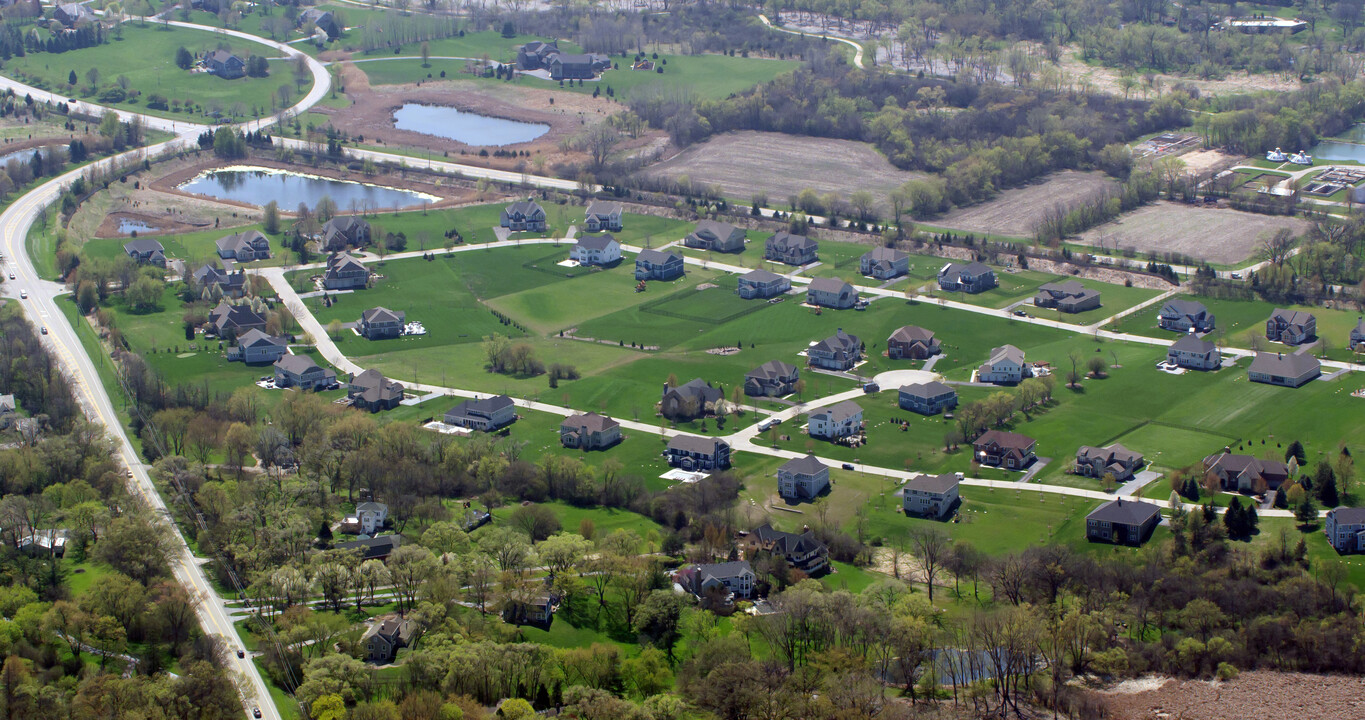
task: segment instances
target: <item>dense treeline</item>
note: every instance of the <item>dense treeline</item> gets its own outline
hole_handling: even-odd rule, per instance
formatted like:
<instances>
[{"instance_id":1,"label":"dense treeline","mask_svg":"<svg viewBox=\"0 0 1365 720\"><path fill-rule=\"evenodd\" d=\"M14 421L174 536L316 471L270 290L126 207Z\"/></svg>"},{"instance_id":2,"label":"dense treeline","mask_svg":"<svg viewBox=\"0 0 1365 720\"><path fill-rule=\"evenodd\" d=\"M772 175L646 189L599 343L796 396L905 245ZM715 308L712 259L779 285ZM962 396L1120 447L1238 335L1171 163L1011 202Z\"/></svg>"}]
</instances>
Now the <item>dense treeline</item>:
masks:
<instances>
[{"instance_id":1,"label":"dense treeline","mask_svg":"<svg viewBox=\"0 0 1365 720\"><path fill-rule=\"evenodd\" d=\"M1358 81L1343 84L1334 80L1326 80L1293 92L1254 95L1222 96L1208 99L1203 103L1210 114L1197 114L1193 120L1195 126L1212 145L1224 147L1235 153L1257 155L1278 147L1288 151L1308 148L1319 138L1337 134L1350 127L1365 113L1365 83Z\"/></svg>"},{"instance_id":2,"label":"dense treeline","mask_svg":"<svg viewBox=\"0 0 1365 720\"><path fill-rule=\"evenodd\" d=\"M804 58L826 44L822 40L772 31L761 24L750 11L727 5L704 3L675 6L668 13L604 12L587 8L577 11L567 20L560 13L529 13L512 16L514 24L519 33L562 38L566 27L576 29L570 36L587 51L616 55L626 51L642 51L654 44L677 45L682 54L718 53L756 54L782 58ZM487 21L489 27L500 27L501 23L496 17Z\"/></svg>"},{"instance_id":3,"label":"dense treeline","mask_svg":"<svg viewBox=\"0 0 1365 720\"><path fill-rule=\"evenodd\" d=\"M15 56L22 57L29 53L38 52L59 53L71 50L92 47L108 41L99 23L92 23L63 32L50 33L39 30L32 24L7 22L0 25L0 59L7 60Z\"/></svg>"}]
</instances>

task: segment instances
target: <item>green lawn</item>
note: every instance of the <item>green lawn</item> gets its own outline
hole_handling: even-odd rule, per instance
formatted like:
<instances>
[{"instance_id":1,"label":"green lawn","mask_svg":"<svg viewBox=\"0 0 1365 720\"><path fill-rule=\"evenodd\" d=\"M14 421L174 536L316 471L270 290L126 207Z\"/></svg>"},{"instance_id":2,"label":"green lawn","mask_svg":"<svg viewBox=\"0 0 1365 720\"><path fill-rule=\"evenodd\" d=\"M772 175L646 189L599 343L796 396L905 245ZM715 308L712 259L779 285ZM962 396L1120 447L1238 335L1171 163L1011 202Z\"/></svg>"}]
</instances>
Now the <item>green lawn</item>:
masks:
<instances>
[{"instance_id":1,"label":"green lawn","mask_svg":"<svg viewBox=\"0 0 1365 720\"><path fill-rule=\"evenodd\" d=\"M578 533L583 520L589 520L594 524L595 539L600 539L619 529L635 532L646 543L656 543L661 527L650 518L628 510L598 507L579 507L560 502L554 501L540 504L552 511L560 521L563 532ZM493 509L494 522L507 524L509 516L521 505L513 505ZM647 551L642 546L641 551Z\"/></svg>"},{"instance_id":2,"label":"green lawn","mask_svg":"<svg viewBox=\"0 0 1365 720\"><path fill-rule=\"evenodd\" d=\"M239 104L247 117L269 114L272 110L272 96L280 85L288 85L291 95L290 103L306 94L312 83L311 74L301 89L293 80L289 63L283 59L270 61L270 77L226 80L204 73L192 73L174 66L176 49L182 46L197 54L217 48L224 39L212 33L190 29L128 23L123 27L123 40L112 39L107 44L60 53L34 53L4 61L4 73L34 85L90 102L99 101L88 90L88 71L96 68L101 91L116 86L118 77L127 77L130 89L142 92L140 97L112 104L118 108L201 123L214 111L227 112ZM170 100L192 103L194 112L149 109L145 99L153 94L162 94ZM275 57L277 53L270 47L240 40L232 49L243 56L253 54ZM71 89L67 82L72 71L78 79L77 89Z\"/></svg>"},{"instance_id":3,"label":"green lawn","mask_svg":"<svg viewBox=\"0 0 1365 720\"><path fill-rule=\"evenodd\" d=\"M1043 284L1057 280L1057 276L1030 270L1019 270L1014 272L997 271L998 285L990 290L974 294L958 292L947 292L934 288L934 295L974 305L996 308L1003 308L1020 301L1032 298L1036 294L1037 288Z\"/></svg>"}]
</instances>

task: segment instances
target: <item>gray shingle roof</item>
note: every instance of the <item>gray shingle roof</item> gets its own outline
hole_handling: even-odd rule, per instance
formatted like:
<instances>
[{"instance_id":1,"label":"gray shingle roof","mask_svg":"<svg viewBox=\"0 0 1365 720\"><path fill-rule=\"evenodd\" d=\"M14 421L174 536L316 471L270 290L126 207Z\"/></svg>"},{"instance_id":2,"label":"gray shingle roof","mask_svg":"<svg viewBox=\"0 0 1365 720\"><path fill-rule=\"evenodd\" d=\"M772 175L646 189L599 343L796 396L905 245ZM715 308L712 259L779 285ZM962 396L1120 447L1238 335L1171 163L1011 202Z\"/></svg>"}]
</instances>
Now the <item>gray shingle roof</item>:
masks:
<instances>
[{"instance_id":1,"label":"gray shingle roof","mask_svg":"<svg viewBox=\"0 0 1365 720\"><path fill-rule=\"evenodd\" d=\"M924 383L906 385L900 388L899 392L908 396L913 397L927 399L940 396L949 392L954 392L953 388L939 381L932 381Z\"/></svg>"},{"instance_id":2,"label":"gray shingle roof","mask_svg":"<svg viewBox=\"0 0 1365 720\"><path fill-rule=\"evenodd\" d=\"M1263 352L1258 353L1249 368L1249 372L1286 377L1298 377L1321 368L1319 359L1305 353L1289 353L1291 354Z\"/></svg>"},{"instance_id":3,"label":"gray shingle roof","mask_svg":"<svg viewBox=\"0 0 1365 720\"><path fill-rule=\"evenodd\" d=\"M844 400L834 405L821 408L811 411L810 416L825 414L829 416L831 422L837 423L862 413L863 409L857 403L850 400Z\"/></svg>"},{"instance_id":4,"label":"gray shingle roof","mask_svg":"<svg viewBox=\"0 0 1365 720\"><path fill-rule=\"evenodd\" d=\"M862 256L862 258L871 260L875 262L880 261L895 262L908 257L906 253L897 249L878 246Z\"/></svg>"},{"instance_id":5,"label":"gray shingle roof","mask_svg":"<svg viewBox=\"0 0 1365 720\"><path fill-rule=\"evenodd\" d=\"M959 482L955 473L950 472L934 475L922 474L906 483L905 491L915 490L937 494L943 494L957 486Z\"/></svg>"},{"instance_id":6,"label":"gray shingle roof","mask_svg":"<svg viewBox=\"0 0 1365 720\"><path fill-rule=\"evenodd\" d=\"M1160 512L1157 505L1144 502L1130 500L1126 502L1120 498L1102 505L1087 516L1087 520L1092 520L1127 525L1142 525Z\"/></svg>"},{"instance_id":7,"label":"gray shingle roof","mask_svg":"<svg viewBox=\"0 0 1365 720\"><path fill-rule=\"evenodd\" d=\"M1193 334L1187 334L1176 341L1172 344L1171 348L1178 351L1203 354L1216 349L1215 343Z\"/></svg>"},{"instance_id":8,"label":"gray shingle roof","mask_svg":"<svg viewBox=\"0 0 1365 720\"><path fill-rule=\"evenodd\" d=\"M798 369L795 366L778 360L771 360L764 363L748 373L745 377L770 378L777 378L788 377Z\"/></svg>"},{"instance_id":9,"label":"gray shingle roof","mask_svg":"<svg viewBox=\"0 0 1365 720\"><path fill-rule=\"evenodd\" d=\"M607 416L592 412L569 416L561 423L561 427L571 427L581 432L601 432L615 427L619 427L619 423Z\"/></svg>"},{"instance_id":10,"label":"gray shingle roof","mask_svg":"<svg viewBox=\"0 0 1365 720\"><path fill-rule=\"evenodd\" d=\"M812 291L838 294L853 288L848 282L835 278L821 277L813 278L808 287Z\"/></svg>"},{"instance_id":11,"label":"gray shingle roof","mask_svg":"<svg viewBox=\"0 0 1365 720\"><path fill-rule=\"evenodd\" d=\"M813 455L808 455L790 460L784 463L779 470L783 471L806 475L815 475L827 469L826 465Z\"/></svg>"},{"instance_id":12,"label":"gray shingle roof","mask_svg":"<svg viewBox=\"0 0 1365 720\"><path fill-rule=\"evenodd\" d=\"M728 447L728 443L716 438L703 437L691 435L680 434L671 438L668 444L668 448L686 452L702 454L711 454L716 451L718 446Z\"/></svg>"},{"instance_id":13,"label":"gray shingle roof","mask_svg":"<svg viewBox=\"0 0 1365 720\"><path fill-rule=\"evenodd\" d=\"M760 269L756 269L741 276L741 279L751 282L763 284L767 284L777 280L783 279L783 276L777 274L767 270Z\"/></svg>"},{"instance_id":14,"label":"gray shingle roof","mask_svg":"<svg viewBox=\"0 0 1365 720\"><path fill-rule=\"evenodd\" d=\"M284 355L273 364L287 372L297 374L301 374L315 367L318 367L317 363L308 356L300 355Z\"/></svg>"},{"instance_id":15,"label":"gray shingle roof","mask_svg":"<svg viewBox=\"0 0 1365 720\"><path fill-rule=\"evenodd\" d=\"M582 236L577 241L577 245L582 248L592 250L604 250L611 245L617 242L613 236L609 234L601 234L603 235Z\"/></svg>"},{"instance_id":16,"label":"gray shingle roof","mask_svg":"<svg viewBox=\"0 0 1365 720\"><path fill-rule=\"evenodd\" d=\"M927 344L933 339L934 335L932 331L916 326L908 325L897 329L889 336L888 341L907 342L921 341Z\"/></svg>"},{"instance_id":17,"label":"gray shingle roof","mask_svg":"<svg viewBox=\"0 0 1365 720\"><path fill-rule=\"evenodd\" d=\"M637 261L644 261L656 265L662 265L674 258L681 260L681 256L674 253L653 249L645 249L640 251L637 257Z\"/></svg>"},{"instance_id":18,"label":"gray shingle roof","mask_svg":"<svg viewBox=\"0 0 1365 720\"><path fill-rule=\"evenodd\" d=\"M1365 508L1357 507L1338 507L1327 512L1338 524L1352 525L1365 524Z\"/></svg>"}]
</instances>

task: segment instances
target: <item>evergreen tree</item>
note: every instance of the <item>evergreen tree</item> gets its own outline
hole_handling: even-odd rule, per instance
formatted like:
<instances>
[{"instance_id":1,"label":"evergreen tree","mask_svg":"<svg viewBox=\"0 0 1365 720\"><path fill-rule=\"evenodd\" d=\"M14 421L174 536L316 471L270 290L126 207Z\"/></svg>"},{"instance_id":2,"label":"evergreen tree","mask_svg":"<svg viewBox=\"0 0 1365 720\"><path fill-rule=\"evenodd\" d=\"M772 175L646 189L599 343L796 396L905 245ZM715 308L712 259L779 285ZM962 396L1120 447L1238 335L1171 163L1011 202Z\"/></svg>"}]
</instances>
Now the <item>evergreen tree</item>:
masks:
<instances>
[{"instance_id":1,"label":"evergreen tree","mask_svg":"<svg viewBox=\"0 0 1365 720\"><path fill-rule=\"evenodd\" d=\"M1240 500L1233 496L1226 511L1223 516L1223 522L1229 537L1236 538L1243 537L1244 525L1242 517L1242 510Z\"/></svg>"},{"instance_id":2,"label":"evergreen tree","mask_svg":"<svg viewBox=\"0 0 1365 720\"><path fill-rule=\"evenodd\" d=\"M1288 500L1286 490L1284 485L1281 485L1275 492L1273 506L1274 508L1283 509L1288 509Z\"/></svg>"},{"instance_id":3,"label":"evergreen tree","mask_svg":"<svg viewBox=\"0 0 1365 720\"><path fill-rule=\"evenodd\" d=\"M1329 474L1326 479L1321 481L1316 484L1317 497L1324 507L1329 508L1336 508L1340 503L1340 499L1334 475Z\"/></svg>"},{"instance_id":4,"label":"evergreen tree","mask_svg":"<svg viewBox=\"0 0 1365 720\"><path fill-rule=\"evenodd\" d=\"M1290 444L1285 453L1285 461L1288 462L1291 457L1297 460L1299 467L1303 467L1306 462L1306 453L1304 448L1300 441L1296 440Z\"/></svg>"},{"instance_id":5,"label":"evergreen tree","mask_svg":"<svg viewBox=\"0 0 1365 720\"><path fill-rule=\"evenodd\" d=\"M1315 521L1318 516L1316 505L1314 503L1311 495L1305 494L1302 500L1294 510L1294 514L1299 523L1306 525Z\"/></svg>"},{"instance_id":6,"label":"evergreen tree","mask_svg":"<svg viewBox=\"0 0 1365 720\"><path fill-rule=\"evenodd\" d=\"M73 86L77 84L78 80L77 76L74 70L70 70L68 78L68 85Z\"/></svg>"},{"instance_id":7,"label":"evergreen tree","mask_svg":"<svg viewBox=\"0 0 1365 720\"><path fill-rule=\"evenodd\" d=\"M1243 515L1243 520L1246 530L1247 537L1258 531L1259 523L1259 519L1255 502L1251 502L1247 507Z\"/></svg>"}]
</instances>

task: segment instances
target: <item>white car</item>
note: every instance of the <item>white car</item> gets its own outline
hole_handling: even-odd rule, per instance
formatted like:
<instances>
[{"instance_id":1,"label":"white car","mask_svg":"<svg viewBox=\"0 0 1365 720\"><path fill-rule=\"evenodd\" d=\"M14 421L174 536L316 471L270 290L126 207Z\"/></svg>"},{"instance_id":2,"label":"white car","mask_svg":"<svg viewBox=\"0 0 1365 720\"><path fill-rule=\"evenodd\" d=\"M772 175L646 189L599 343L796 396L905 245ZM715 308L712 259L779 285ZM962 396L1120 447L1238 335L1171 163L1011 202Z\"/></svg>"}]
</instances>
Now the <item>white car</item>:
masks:
<instances>
[{"instance_id":1,"label":"white car","mask_svg":"<svg viewBox=\"0 0 1365 720\"><path fill-rule=\"evenodd\" d=\"M20 295L21 299L27 299L28 296L26 290L21 290L21 291Z\"/></svg>"}]
</instances>

